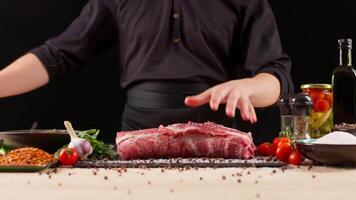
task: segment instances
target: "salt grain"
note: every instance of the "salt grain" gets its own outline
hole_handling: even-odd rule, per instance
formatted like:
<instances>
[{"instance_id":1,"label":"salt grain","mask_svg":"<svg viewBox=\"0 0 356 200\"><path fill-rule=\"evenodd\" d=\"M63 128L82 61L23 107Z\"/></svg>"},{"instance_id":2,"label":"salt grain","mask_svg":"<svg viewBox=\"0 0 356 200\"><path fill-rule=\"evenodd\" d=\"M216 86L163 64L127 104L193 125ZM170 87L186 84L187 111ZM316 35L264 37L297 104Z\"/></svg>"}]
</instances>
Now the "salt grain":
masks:
<instances>
[{"instance_id":1,"label":"salt grain","mask_svg":"<svg viewBox=\"0 0 356 200\"><path fill-rule=\"evenodd\" d=\"M356 137L353 135L349 133L341 131L336 131L331 133L330 133L320 138L313 142L315 144L341 144L356 145Z\"/></svg>"}]
</instances>

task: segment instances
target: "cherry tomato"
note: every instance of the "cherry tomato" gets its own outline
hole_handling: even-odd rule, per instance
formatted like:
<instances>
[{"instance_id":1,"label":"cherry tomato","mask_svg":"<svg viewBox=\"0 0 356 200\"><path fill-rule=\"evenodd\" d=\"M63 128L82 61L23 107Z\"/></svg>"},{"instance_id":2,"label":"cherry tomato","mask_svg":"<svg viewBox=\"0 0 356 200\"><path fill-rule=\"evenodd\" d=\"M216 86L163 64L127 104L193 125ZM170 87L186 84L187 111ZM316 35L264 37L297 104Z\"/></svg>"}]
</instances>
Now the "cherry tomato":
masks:
<instances>
[{"instance_id":1,"label":"cherry tomato","mask_svg":"<svg viewBox=\"0 0 356 200\"><path fill-rule=\"evenodd\" d=\"M323 99L320 99L315 102L314 103L313 108L315 112L325 112L329 110L330 106L329 102Z\"/></svg>"},{"instance_id":2,"label":"cherry tomato","mask_svg":"<svg viewBox=\"0 0 356 200\"><path fill-rule=\"evenodd\" d=\"M274 157L276 155L276 151L278 146L278 144L280 140L280 138L275 138L272 143L272 144L269 149L268 154L269 156Z\"/></svg>"},{"instance_id":3,"label":"cherry tomato","mask_svg":"<svg viewBox=\"0 0 356 200\"><path fill-rule=\"evenodd\" d=\"M278 144L277 145L277 149L281 144L286 143L290 143L291 142L289 138L285 137L281 138L280 137Z\"/></svg>"},{"instance_id":4,"label":"cherry tomato","mask_svg":"<svg viewBox=\"0 0 356 200\"><path fill-rule=\"evenodd\" d=\"M286 142L287 143L283 143L277 148L276 153L276 155L278 159L284 162L287 162L289 157L290 153L292 150L291 144Z\"/></svg>"},{"instance_id":5,"label":"cherry tomato","mask_svg":"<svg viewBox=\"0 0 356 200\"><path fill-rule=\"evenodd\" d=\"M277 147L273 145L272 144L268 150L268 155L272 157L274 157L276 154Z\"/></svg>"},{"instance_id":6,"label":"cherry tomato","mask_svg":"<svg viewBox=\"0 0 356 200\"><path fill-rule=\"evenodd\" d=\"M301 154L295 151L291 151L293 152L289 155L288 162L289 164L298 165L302 162L302 156L300 155Z\"/></svg>"},{"instance_id":7,"label":"cherry tomato","mask_svg":"<svg viewBox=\"0 0 356 200\"><path fill-rule=\"evenodd\" d=\"M322 90L314 89L312 90L310 90L309 95L312 99L314 103L315 101L316 103L316 101L324 98L325 94Z\"/></svg>"},{"instance_id":8,"label":"cherry tomato","mask_svg":"<svg viewBox=\"0 0 356 200\"><path fill-rule=\"evenodd\" d=\"M331 106L333 103L333 94L331 92L327 92L329 93L326 93L324 98Z\"/></svg>"},{"instance_id":9,"label":"cherry tomato","mask_svg":"<svg viewBox=\"0 0 356 200\"><path fill-rule=\"evenodd\" d=\"M78 156L77 151L73 148L64 148L60 151L58 159L59 160L61 164L66 165L74 165L77 161L78 160Z\"/></svg>"},{"instance_id":10,"label":"cherry tomato","mask_svg":"<svg viewBox=\"0 0 356 200\"><path fill-rule=\"evenodd\" d=\"M271 146L271 144L267 142L260 144L257 148L257 154L263 156L268 156L269 154L269 149Z\"/></svg>"},{"instance_id":11,"label":"cherry tomato","mask_svg":"<svg viewBox=\"0 0 356 200\"><path fill-rule=\"evenodd\" d=\"M280 138L278 137L274 139L272 143L273 145L277 146L280 140Z\"/></svg>"}]
</instances>

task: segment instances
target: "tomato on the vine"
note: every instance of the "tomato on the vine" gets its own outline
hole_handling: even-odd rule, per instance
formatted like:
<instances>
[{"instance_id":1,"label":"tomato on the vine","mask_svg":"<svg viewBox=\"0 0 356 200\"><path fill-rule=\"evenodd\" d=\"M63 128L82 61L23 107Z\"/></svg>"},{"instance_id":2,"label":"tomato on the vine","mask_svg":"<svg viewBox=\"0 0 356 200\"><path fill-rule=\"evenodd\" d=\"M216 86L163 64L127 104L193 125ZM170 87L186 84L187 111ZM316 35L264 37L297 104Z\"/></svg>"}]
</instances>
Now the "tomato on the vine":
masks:
<instances>
[{"instance_id":1,"label":"tomato on the vine","mask_svg":"<svg viewBox=\"0 0 356 200\"><path fill-rule=\"evenodd\" d=\"M280 140L280 138L278 137L274 139L272 143L272 145L277 146L278 146L278 144Z\"/></svg>"},{"instance_id":2,"label":"tomato on the vine","mask_svg":"<svg viewBox=\"0 0 356 200\"><path fill-rule=\"evenodd\" d=\"M257 147L257 154L263 156L268 156L269 154L269 150L271 146L271 143L266 142L261 144Z\"/></svg>"},{"instance_id":3,"label":"tomato on the vine","mask_svg":"<svg viewBox=\"0 0 356 200\"><path fill-rule=\"evenodd\" d=\"M286 143L283 143L278 147L276 151L276 155L278 159L284 162L287 162L291 151L292 151L292 147L290 143L288 142L284 142Z\"/></svg>"},{"instance_id":4,"label":"tomato on the vine","mask_svg":"<svg viewBox=\"0 0 356 200\"><path fill-rule=\"evenodd\" d=\"M281 139L277 137L277 138L274 139L271 146L270 147L268 151L268 155L272 157L276 155L276 151L280 140Z\"/></svg>"},{"instance_id":5,"label":"tomato on the vine","mask_svg":"<svg viewBox=\"0 0 356 200\"><path fill-rule=\"evenodd\" d=\"M315 103L314 101L314 105L313 108L315 112L325 112L329 110L330 106L329 102L324 99L321 99L317 100Z\"/></svg>"},{"instance_id":6,"label":"tomato on the vine","mask_svg":"<svg viewBox=\"0 0 356 200\"><path fill-rule=\"evenodd\" d=\"M63 148L60 152L58 158L61 164L66 165L73 165L77 162L78 158L78 156L77 151L73 148Z\"/></svg>"},{"instance_id":7,"label":"tomato on the vine","mask_svg":"<svg viewBox=\"0 0 356 200\"><path fill-rule=\"evenodd\" d=\"M298 152L293 150L289 156L288 161L289 164L298 165L302 162L302 157Z\"/></svg>"},{"instance_id":8,"label":"tomato on the vine","mask_svg":"<svg viewBox=\"0 0 356 200\"><path fill-rule=\"evenodd\" d=\"M279 141L277 145L277 149L281 144L285 143L289 143L292 141L290 139L286 137L281 137L283 138L279 138Z\"/></svg>"},{"instance_id":9,"label":"tomato on the vine","mask_svg":"<svg viewBox=\"0 0 356 200\"><path fill-rule=\"evenodd\" d=\"M293 148L291 139L287 137L278 137L274 139L272 143L265 142L265 143L260 144L257 148L256 153L259 155L263 156L267 156L268 155L272 157L276 156L279 160L287 163L295 165L299 165L302 161L302 157L300 153L295 149Z\"/></svg>"}]
</instances>

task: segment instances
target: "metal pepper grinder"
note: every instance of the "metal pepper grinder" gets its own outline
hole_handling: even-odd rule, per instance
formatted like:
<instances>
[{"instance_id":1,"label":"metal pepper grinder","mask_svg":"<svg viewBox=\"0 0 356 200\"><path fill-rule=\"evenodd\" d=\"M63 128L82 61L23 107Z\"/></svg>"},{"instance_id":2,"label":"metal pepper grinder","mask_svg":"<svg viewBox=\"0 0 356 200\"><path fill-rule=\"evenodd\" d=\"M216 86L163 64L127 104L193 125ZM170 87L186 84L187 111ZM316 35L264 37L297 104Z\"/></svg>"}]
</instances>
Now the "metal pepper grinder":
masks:
<instances>
[{"instance_id":1,"label":"metal pepper grinder","mask_svg":"<svg viewBox=\"0 0 356 200\"><path fill-rule=\"evenodd\" d=\"M310 96L304 93L299 93L295 95L290 99L289 104L291 108L293 121L293 132L295 138L296 136L296 139L308 139L310 138L309 129L309 119L313 104L312 99Z\"/></svg>"},{"instance_id":2,"label":"metal pepper grinder","mask_svg":"<svg viewBox=\"0 0 356 200\"><path fill-rule=\"evenodd\" d=\"M279 99L277 105L279 106L281 121L281 125L280 130L285 133L293 131L293 125L291 109L289 103L290 96L284 96Z\"/></svg>"}]
</instances>

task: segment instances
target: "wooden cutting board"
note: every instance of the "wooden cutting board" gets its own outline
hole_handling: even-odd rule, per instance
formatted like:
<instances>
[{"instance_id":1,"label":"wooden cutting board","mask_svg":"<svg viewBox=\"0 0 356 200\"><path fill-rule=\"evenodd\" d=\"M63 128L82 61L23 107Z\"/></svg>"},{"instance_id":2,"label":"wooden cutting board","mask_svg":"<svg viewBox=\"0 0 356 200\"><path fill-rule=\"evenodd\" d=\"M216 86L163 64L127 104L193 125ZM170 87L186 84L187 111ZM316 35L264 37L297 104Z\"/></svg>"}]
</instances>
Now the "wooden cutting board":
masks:
<instances>
[{"instance_id":1,"label":"wooden cutting board","mask_svg":"<svg viewBox=\"0 0 356 200\"><path fill-rule=\"evenodd\" d=\"M107 160L89 161L81 161L77 163L75 167L80 168L118 168L122 167L129 168L137 168L142 167L157 168L164 167L162 168L179 167L186 167L213 168L246 167L280 167L284 165L284 163L275 159L268 158L262 157L254 157L256 158L246 160L240 159L232 159L210 158L188 158L166 159L160 159L138 160L119 160L111 161Z\"/></svg>"}]
</instances>

